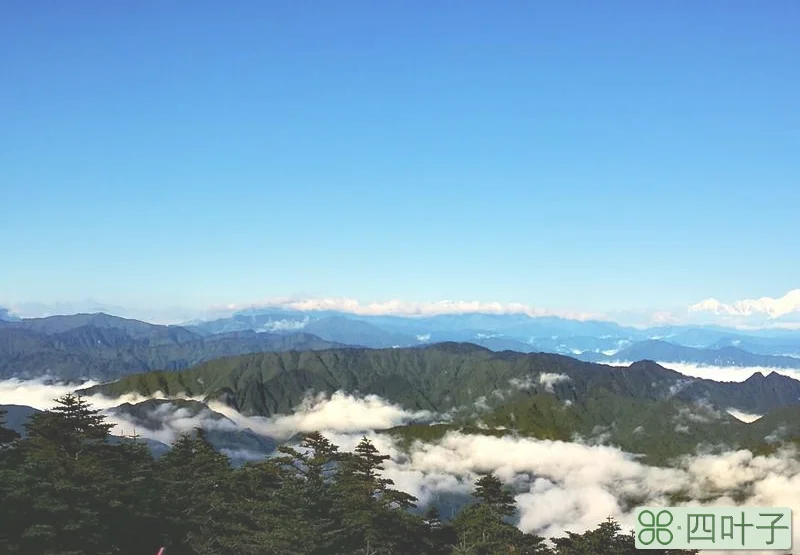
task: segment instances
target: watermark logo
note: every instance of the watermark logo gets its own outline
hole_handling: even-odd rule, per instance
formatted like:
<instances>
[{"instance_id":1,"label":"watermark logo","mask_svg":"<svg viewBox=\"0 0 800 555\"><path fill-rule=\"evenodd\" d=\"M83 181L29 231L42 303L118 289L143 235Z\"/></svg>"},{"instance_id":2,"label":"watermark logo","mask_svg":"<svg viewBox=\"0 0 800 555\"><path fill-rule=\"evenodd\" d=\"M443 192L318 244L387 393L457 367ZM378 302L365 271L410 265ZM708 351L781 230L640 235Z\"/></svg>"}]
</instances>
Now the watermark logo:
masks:
<instances>
[{"instance_id":1,"label":"watermark logo","mask_svg":"<svg viewBox=\"0 0 800 555\"><path fill-rule=\"evenodd\" d=\"M792 546L792 512L790 508L763 507L640 507L636 512L635 544L637 549L695 549L718 550L789 550Z\"/></svg>"}]
</instances>

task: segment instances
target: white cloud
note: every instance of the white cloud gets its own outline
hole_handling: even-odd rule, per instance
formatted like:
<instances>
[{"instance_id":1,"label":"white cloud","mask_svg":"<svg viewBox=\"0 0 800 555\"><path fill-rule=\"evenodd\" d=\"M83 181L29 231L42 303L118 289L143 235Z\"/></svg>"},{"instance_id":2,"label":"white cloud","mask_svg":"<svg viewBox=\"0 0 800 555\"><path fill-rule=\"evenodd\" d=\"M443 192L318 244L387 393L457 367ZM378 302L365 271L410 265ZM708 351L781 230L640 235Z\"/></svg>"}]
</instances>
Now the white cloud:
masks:
<instances>
[{"instance_id":1,"label":"white cloud","mask_svg":"<svg viewBox=\"0 0 800 555\"><path fill-rule=\"evenodd\" d=\"M675 417L675 421L681 424L688 424L692 423L707 424L722 417L722 413L712 407L709 403L700 401L701 402L694 403L693 407L681 407Z\"/></svg>"},{"instance_id":2,"label":"white cloud","mask_svg":"<svg viewBox=\"0 0 800 555\"><path fill-rule=\"evenodd\" d=\"M367 434L379 450L392 456L386 467L385 477L393 479L398 487L418 497L423 505L445 493L469 493L479 473L492 472L505 482L517 488L516 502L520 510L519 528L551 538L561 536L568 530L579 533L593 528L609 516L616 517L626 530L634 527L633 510L640 505L671 506L669 495L684 493L694 499L689 505L713 505L786 506L794 509L796 542L800 540L800 465L792 451L757 457L748 451L735 451L719 455L703 455L684 457L673 469L644 465L627 454L613 447L522 438L478 436L450 433L440 441L428 444L415 444L409 453L402 453L388 437L377 434ZM352 450L362 436L325 433L332 441L346 450ZM746 492L744 503L733 501L736 491Z\"/></svg>"},{"instance_id":3,"label":"white cloud","mask_svg":"<svg viewBox=\"0 0 800 555\"><path fill-rule=\"evenodd\" d=\"M523 378L511 378L508 383L514 388L523 390L531 389L536 386L532 376L527 376Z\"/></svg>"},{"instance_id":4,"label":"white cloud","mask_svg":"<svg viewBox=\"0 0 800 555\"><path fill-rule=\"evenodd\" d=\"M179 407L170 403L159 405L147 414L147 418L159 423L158 428L147 428L135 422L124 413L113 411L106 412L106 420L115 426L111 433L121 435L130 435L135 431L137 435L167 444L171 444L182 435L199 427L208 430L236 431L242 428L231 420L214 415L210 410L202 410L196 413L186 408ZM92 404L96 406L93 397Z\"/></svg>"},{"instance_id":5,"label":"white cloud","mask_svg":"<svg viewBox=\"0 0 800 555\"><path fill-rule=\"evenodd\" d=\"M44 377L33 380L27 380L11 379L0 381L0 404L12 404L30 406L42 410L49 409L55 405L55 399L72 392L77 388L74 384L68 385L61 383L52 383L50 377ZM88 387L96 384L92 382L88 382L79 387Z\"/></svg>"},{"instance_id":6,"label":"white cloud","mask_svg":"<svg viewBox=\"0 0 800 555\"><path fill-rule=\"evenodd\" d=\"M566 374L550 373L545 372L540 374L538 380L540 384L544 386L547 391L552 391L555 384L565 381L569 381L571 379Z\"/></svg>"},{"instance_id":7,"label":"white cloud","mask_svg":"<svg viewBox=\"0 0 800 555\"><path fill-rule=\"evenodd\" d=\"M251 308L279 308L306 311L332 310L362 315L389 315L422 316L445 314L482 313L491 314L525 314L533 317L546 316L557 316L575 320L606 319L604 314L588 312L553 310L533 307L520 303L510 303L444 300L440 301L416 301L394 300L382 302L362 303L355 299L337 297L333 298L317 298L303 299L283 298L271 299L261 302L246 304L229 304L212 309L233 311Z\"/></svg>"},{"instance_id":8,"label":"white cloud","mask_svg":"<svg viewBox=\"0 0 800 555\"><path fill-rule=\"evenodd\" d=\"M703 365L693 363L657 361L657 363L666 368L674 370L686 376L722 382L741 382L758 373L765 376L771 373L776 373L800 380L800 369L763 367L734 367ZM631 361L610 361L603 364L616 367L626 367L634 363ZM676 384L676 388L681 384Z\"/></svg>"},{"instance_id":9,"label":"white cloud","mask_svg":"<svg viewBox=\"0 0 800 555\"><path fill-rule=\"evenodd\" d=\"M741 421L746 423L750 423L760 419L763 415L748 413L744 412L731 408L727 410L728 414Z\"/></svg>"},{"instance_id":10,"label":"white cloud","mask_svg":"<svg viewBox=\"0 0 800 555\"><path fill-rule=\"evenodd\" d=\"M714 298L706 299L691 305L677 308L625 309L603 313L577 310L563 310L535 307L522 303L447 300L435 301L410 301L397 299L380 302L362 302L353 298L337 297L305 298L301 297L282 297L247 303L232 303L204 308L170 307L158 306L144 309L141 302L133 309L95 301L43 303L1 303L20 317L39 317L57 314L70 314L78 312L102 312L164 324L175 324L226 317L237 311L247 309L272 308L305 311L331 310L360 315L428 316L446 314L482 313L487 314L523 314L533 317L555 316L579 321L594 320L614 321L637 328L666 325L689 324L716 324L742 330L771 328L778 329L800 329L800 289L795 289L778 298L764 297L724 303ZM288 323L286 329L291 329L300 324Z\"/></svg>"},{"instance_id":11,"label":"white cloud","mask_svg":"<svg viewBox=\"0 0 800 555\"><path fill-rule=\"evenodd\" d=\"M716 315L749 316L757 314L767 315L771 319L779 318L786 315L800 312L800 289L793 289L780 298L763 297L756 299L748 299L736 301L730 304L723 303L713 298L706 299L690 306L688 311L695 312L709 312Z\"/></svg>"},{"instance_id":12,"label":"white cloud","mask_svg":"<svg viewBox=\"0 0 800 555\"><path fill-rule=\"evenodd\" d=\"M274 416L270 418L244 416L224 404L217 402L210 403L209 407L243 426L262 434L282 439L288 438L299 432L326 430L341 432L363 432L369 430L384 429L416 421L428 421L436 415L427 411L408 411L375 395L359 397L341 392L337 392L330 396L324 394L310 395L290 414Z\"/></svg>"},{"instance_id":13,"label":"white cloud","mask_svg":"<svg viewBox=\"0 0 800 555\"><path fill-rule=\"evenodd\" d=\"M561 382L570 380L569 376L565 374L543 372L535 376L526 376L522 378L513 378L509 380L509 384L515 389L524 390L533 389L537 384L543 386L546 391L553 392L554 385Z\"/></svg>"},{"instance_id":14,"label":"white cloud","mask_svg":"<svg viewBox=\"0 0 800 555\"><path fill-rule=\"evenodd\" d=\"M301 320L290 320L292 319L274 320L263 325L260 331L268 332L287 331L299 330L304 328L309 323L309 319L307 317Z\"/></svg>"},{"instance_id":15,"label":"white cloud","mask_svg":"<svg viewBox=\"0 0 800 555\"><path fill-rule=\"evenodd\" d=\"M108 423L113 424L111 434L128 435L135 429L141 436L170 444L181 433L191 430L198 425L216 425L210 421L211 416L207 411L193 417L184 409L178 409L172 405L163 405L151 415L162 422L163 426L155 430L148 430L136 425L123 414L111 414L108 410L125 403L133 404L152 399L170 399L161 392L157 392L150 396L131 394L115 398L111 398L100 395L84 396L93 408L102 410L105 414ZM96 385L96 382L87 382L80 385L59 383L47 378L39 378L31 380L12 379L0 381L0 404L12 404L29 406L41 410L48 410L56 406L56 400L79 389ZM172 398L192 399L185 396L173 396Z\"/></svg>"}]
</instances>

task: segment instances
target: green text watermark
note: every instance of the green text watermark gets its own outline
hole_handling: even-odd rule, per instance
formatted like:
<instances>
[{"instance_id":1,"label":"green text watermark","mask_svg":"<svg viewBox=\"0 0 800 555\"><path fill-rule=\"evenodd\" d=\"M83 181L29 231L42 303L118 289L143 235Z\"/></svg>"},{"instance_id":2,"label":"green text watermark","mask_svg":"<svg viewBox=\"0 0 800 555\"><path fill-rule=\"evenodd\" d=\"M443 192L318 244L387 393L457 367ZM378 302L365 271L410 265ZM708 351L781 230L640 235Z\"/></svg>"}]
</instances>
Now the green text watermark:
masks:
<instances>
[{"instance_id":1,"label":"green text watermark","mask_svg":"<svg viewBox=\"0 0 800 555\"><path fill-rule=\"evenodd\" d=\"M792 512L790 508L776 507L641 507L635 511L635 544L638 549L693 549L716 550L789 550L792 546Z\"/></svg>"}]
</instances>

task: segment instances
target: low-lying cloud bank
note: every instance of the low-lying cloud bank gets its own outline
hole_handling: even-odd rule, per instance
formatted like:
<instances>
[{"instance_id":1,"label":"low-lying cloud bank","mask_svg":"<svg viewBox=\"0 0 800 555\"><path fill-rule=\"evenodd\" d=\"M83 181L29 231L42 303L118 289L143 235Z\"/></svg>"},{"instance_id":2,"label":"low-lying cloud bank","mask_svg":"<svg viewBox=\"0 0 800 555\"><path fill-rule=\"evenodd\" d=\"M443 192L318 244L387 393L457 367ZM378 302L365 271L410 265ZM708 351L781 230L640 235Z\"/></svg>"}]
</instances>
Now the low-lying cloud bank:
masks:
<instances>
[{"instance_id":1,"label":"low-lying cloud bank","mask_svg":"<svg viewBox=\"0 0 800 555\"><path fill-rule=\"evenodd\" d=\"M800 380L800 369L765 367L754 366L746 367L702 365L694 363L657 361L659 365L676 371L686 376L722 382L743 382L756 373L760 373L765 376L772 372ZM631 365L635 361L611 361L602 363L611 366L626 367Z\"/></svg>"},{"instance_id":2,"label":"low-lying cloud bank","mask_svg":"<svg viewBox=\"0 0 800 555\"><path fill-rule=\"evenodd\" d=\"M792 451L757 457L748 451L736 451L723 454L686 457L673 468L651 467L637 461L631 455L612 447L523 438L480 436L452 433L436 443L414 445L408 454L401 452L390 438L377 434L368 435L381 451L392 455L392 461L387 464L386 476L394 480L398 487L418 497L421 503L429 503L441 495L455 493L468 494L479 473L492 472L515 488L520 515L519 528L551 538L561 536L566 530L580 532L590 529L609 516L616 517L627 530L634 527L633 511L639 505L674 505L669 496L684 494L695 501L682 504L694 506L786 506L795 508L796 541L800 541L800 465ZM360 436L326 433L329 438L344 449L354 448ZM744 502L734 502L733 494L740 491L747 497Z\"/></svg>"},{"instance_id":3,"label":"low-lying cloud bank","mask_svg":"<svg viewBox=\"0 0 800 555\"><path fill-rule=\"evenodd\" d=\"M330 396L323 394L307 397L295 410L292 414L275 416L270 418L246 416L219 402L213 402L208 405L212 410L223 414L243 427L249 428L256 432L282 440L287 439L298 433L322 430L334 431L338 433L353 433L385 429L414 422L433 420L437 415L428 411L408 411L375 395L360 397L342 392L337 392Z\"/></svg>"},{"instance_id":4,"label":"low-lying cloud bank","mask_svg":"<svg viewBox=\"0 0 800 555\"><path fill-rule=\"evenodd\" d=\"M167 400L171 398L158 392L148 397L132 394L111 398L100 395L85 396L93 407L103 410L109 423L116 425L111 433L125 435L135 432L140 436L170 444L181 435L197 427L225 430L248 429L256 433L284 441L297 433L324 430L346 433L354 433L385 429L414 422L442 421L447 419L447 415L439 415L426 411L408 411L375 395L357 396L338 391L332 395L320 394L307 396L292 414L278 415L269 418L243 415L225 404L213 401L207 404L208 409L196 412L170 404L160 405L147 413L146 418L161 424L157 429L148 429L136 423L124 413L113 409L125 403L134 404L153 399ZM50 382L44 378L25 381L13 379L0 382L0 404L24 405L43 410L54 407L56 398L77 390L75 385ZM200 397L174 397L170 399L202 401ZM83 388L96 384L90 382L79 386Z\"/></svg>"},{"instance_id":5,"label":"low-lying cloud bank","mask_svg":"<svg viewBox=\"0 0 800 555\"><path fill-rule=\"evenodd\" d=\"M522 390L526 390L534 388L538 385L542 385L545 390L552 392L555 384L571 380L567 374L543 372L535 376L527 376L524 378L513 378L509 380L509 384L514 388Z\"/></svg>"},{"instance_id":6,"label":"low-lying cloud bank","mask_svg":"<svg viewBox=\"0 0 800 555\"><path fill-rule=\"evenodd\" d=\"M415 443L405 452L387 435L373 431L417 420L426 420L436 416L425 411L409 412L376 396L359 397L339 392L331 396L310 396L291 414L270 418L246 417L216 402L198 414L170 405L162 405L148 414L163 424L158 431L137 430L141 435L167 443L198 425L225 430L249 429L260 434L287 439L298 432L319 430L344 450L352 450L363 435L369 436L380 450L393 458L386 464L386 477L393 479L397 487L416 496L423 506L443 496L468 495L477 476L491 471L514 488L520 513L519 528L553 538L568 531L581 532L593 528L608 516L617 518L625 528L633 528L633 510L640 505L671 505L670 496L680 494L693 501L686 505L716 505L787 506L795 509L796 542L800 542L800 463L795 452L784 451L768 456L755 456L746 450L683 457L673 468L647 466L630 454L608 446L527 438L482 436L451 433L439 441L426 444ZM74 386L46 385L42 382L10 381L0 383L0 404L23 404L46 410L53 405L53 399L73 390ZM95 407L107 409L125 402L137 402L143 398L128 397L113 399L95 396L87 398ZM264 455L244 450L230 450L227 454L254 460ZM112 421L120 428L133 423L118 415Z\"/></svg>"}]
</instances>

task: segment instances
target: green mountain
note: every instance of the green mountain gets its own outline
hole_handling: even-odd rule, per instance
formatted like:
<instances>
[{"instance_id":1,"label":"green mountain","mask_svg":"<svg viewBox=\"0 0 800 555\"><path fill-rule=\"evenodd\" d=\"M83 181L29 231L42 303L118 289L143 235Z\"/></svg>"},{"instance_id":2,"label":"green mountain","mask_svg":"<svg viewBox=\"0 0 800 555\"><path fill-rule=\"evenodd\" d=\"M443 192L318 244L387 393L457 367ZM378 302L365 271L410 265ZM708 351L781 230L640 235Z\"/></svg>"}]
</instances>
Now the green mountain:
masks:
<instances>
[{"instance_id":1,"label":"green mountain","mask_svg":"<svg viewBox=\"0 0 800 555\"><path fill-rule=\"evenodd\" d=\"M757 375L742 383L725 383L689 378L647 360L622 368L586 363L559 355L506 352L496 353L472 344L443 343L421 348L372 350L364 349L340 349L311 352L273 352L214 360L180 372L153 372L128 376L118 381L86 389L86 394L101 393L112 397L126 393L180 395L221 400L245 414L267 416L291 412L310 391L331 393L338 391L378 395L409 410L427 410L450 418L433 425L421 423L390 430L403 439L431 439L457 429L479 433L514 434L567 441L576 437L614 444L633 452L642 453L652 462L691 452L699 446L764 447L766 437L781 432L785 441L800 436L800 426L786 426L800 408L800 382L777 374ZM726 409L771 415L748 425L727 414Z\"/></svg>"}]
</instances>

